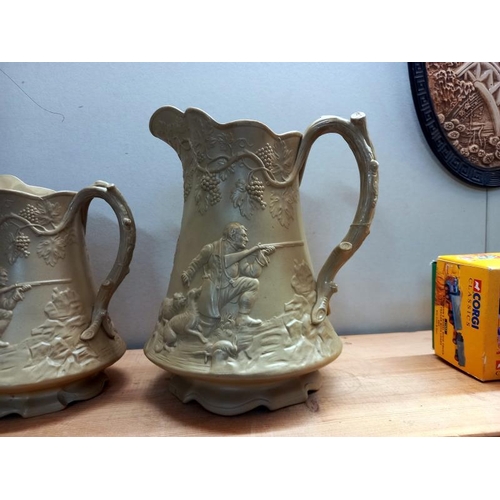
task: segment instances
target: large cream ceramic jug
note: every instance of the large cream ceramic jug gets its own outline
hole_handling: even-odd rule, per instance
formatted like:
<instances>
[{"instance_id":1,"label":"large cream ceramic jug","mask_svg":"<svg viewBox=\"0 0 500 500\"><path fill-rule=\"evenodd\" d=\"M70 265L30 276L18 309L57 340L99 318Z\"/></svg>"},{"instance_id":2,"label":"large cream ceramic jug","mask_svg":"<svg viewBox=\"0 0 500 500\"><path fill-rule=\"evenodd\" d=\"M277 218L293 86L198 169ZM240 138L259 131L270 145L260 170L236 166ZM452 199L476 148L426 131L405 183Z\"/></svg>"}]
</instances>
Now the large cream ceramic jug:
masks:
<instances>
[{"instance_id":1,"label":"large cream ceramic jug","mask_svg":"<svg viewBox=\"0 0 500 500\"><path fill-rule=\"evenodd\" d=\"M182 224L167 295L161 306L154 332L145 346L145 353L150 360L171 373L170 390L184 402L195 400L211 412L226 415L240 414L260 405L273 409L305 401L309 391L320 388L318 369L336 359L343 345L327 318L330 298L337 288L334 279L337 272L359 247L368 234L377 199L378 183L378 165L368 136L364 114L356 113L348 120L332 116L321 117L303 133L293 132L278 135L258 121L244 120L220 124L199 109L190 108L183 112L173 107L162 107L152 114L150 132L174 148L182 161L184 182L184 207ZM300 211L299 187L310 148L316 139L326 133L338 133L347 141L357 161L361 178L360 199L353 223L344 239L333 251L316 279L313 274Z\"/></svg>"},{"instance_id":2,"label":"large cream ceramic jug","mask_svg":"<svg viewBox=\"0 0 500 500\"><path fill-rule=\"evenodd\" d=\"M60 410L73 401L88 399L100 393L106 381L104 369L118 360L125 353L126 345L116 332L109 317L107 309L111 297L128 272L135 244L135 226L131 212L122 195L114 185L99 181L77 193L68 191L56 192L49 189L27 185L14 176L0 174L0 417L13 413L28 417ZM109 203L117 216L120 229L120 243L116 260L109 274L96 293L85 244L85 230L88 206L94 197L102 198Z\"/></svg>"}]
</instances>

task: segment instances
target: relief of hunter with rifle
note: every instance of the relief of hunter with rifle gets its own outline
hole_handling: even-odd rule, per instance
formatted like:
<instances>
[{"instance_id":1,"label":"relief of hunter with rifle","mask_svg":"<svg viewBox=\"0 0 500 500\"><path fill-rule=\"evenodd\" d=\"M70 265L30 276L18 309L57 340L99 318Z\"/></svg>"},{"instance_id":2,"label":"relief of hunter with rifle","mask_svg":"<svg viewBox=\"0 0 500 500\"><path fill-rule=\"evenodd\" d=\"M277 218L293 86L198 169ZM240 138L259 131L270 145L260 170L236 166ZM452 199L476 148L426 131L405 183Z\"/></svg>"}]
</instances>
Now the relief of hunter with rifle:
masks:
<instances>
[{"instance_id":1,"label":"relief of hunter with rifle","mask_svg":"<svg viewBox=\"0 0 500 500\"><path fill-rule=\"evenodd\" d=\"M247 249L248 240L247 230L242 224L235 222L227 224L220 239L204 246L181 276L182 281L185 286L190 286L192 280L198 271L202 268L203 276L200 296L198 302L198 311L207 321L221 319L221 310L230 302L238 304L238 313L236 319L236 326L259 326L263 321L251 317L250 313L258 296L259 284L259 277L263 270L270 262L269 256L279 248L298 246L303 246L303 242L299 241L265 244L259 244Z\"/></svg>"},{"instance_id":2,"label":"relief of hunter with rifle","mask_svg":"<svg viewBox=\"0 0 500 500\"><path fill-rule=\"evenodd\" d=\"M0 266L0 348L9 346L9 343L1 340L1 338L7 329L13 317L13 312L18 303L25 299L25 292L31 290L33 286L39 286L47 284L66 282L72 281L68 279L60 280L54 280L36 281L32 282L8 285L9 278L7 270Z\"/></svg>"}]
</instances>

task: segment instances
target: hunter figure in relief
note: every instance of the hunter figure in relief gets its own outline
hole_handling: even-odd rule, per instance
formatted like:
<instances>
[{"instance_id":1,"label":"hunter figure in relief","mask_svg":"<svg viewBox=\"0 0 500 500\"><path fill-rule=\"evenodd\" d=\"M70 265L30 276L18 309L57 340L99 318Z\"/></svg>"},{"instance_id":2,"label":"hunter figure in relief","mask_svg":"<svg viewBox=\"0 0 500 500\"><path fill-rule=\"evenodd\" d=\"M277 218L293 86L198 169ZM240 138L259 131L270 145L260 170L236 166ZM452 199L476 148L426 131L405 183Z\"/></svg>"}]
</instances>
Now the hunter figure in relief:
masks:
<instances>
[{"instance_id":1,"label":"hunter figure in relief","mask_svg":"<svg viewBox=\"0 0 500 500\"><path fill-rule=\"evenodd\" d=\"M24 300L24 292L25 292L31 289L31 285L27 284L13 285L7 286L8 280L8 273L6 269L0 266L0 343L0 347L7 347L9 343L1 340L2 336L11 322L13 315L13 311L19 301Z\"/></svg>"},{"instance_id":2,"label":"hunter figure in relief","mask_svg":"<svg viewBox=\"0 0 500 500\"><path fill-rule=\"evenodd\" d=\"M181 277L184 285L188 287L196 273L203 267L203 281L198 302L198 311L201 316L207 319L209 323L219 320L224 306L231 302L238 304L238 313L236 317L236 326L259 326L263 321L251 317L250 313L258 296L259 284L258 278L270 261L268 255L274 253L276 246L268 244L264 245L260 244L247 249L248 239L246 227L236 222L231 222L225 227L221 238L204 246L201 251L192 261Z\"/></svg>"}]
</instances>

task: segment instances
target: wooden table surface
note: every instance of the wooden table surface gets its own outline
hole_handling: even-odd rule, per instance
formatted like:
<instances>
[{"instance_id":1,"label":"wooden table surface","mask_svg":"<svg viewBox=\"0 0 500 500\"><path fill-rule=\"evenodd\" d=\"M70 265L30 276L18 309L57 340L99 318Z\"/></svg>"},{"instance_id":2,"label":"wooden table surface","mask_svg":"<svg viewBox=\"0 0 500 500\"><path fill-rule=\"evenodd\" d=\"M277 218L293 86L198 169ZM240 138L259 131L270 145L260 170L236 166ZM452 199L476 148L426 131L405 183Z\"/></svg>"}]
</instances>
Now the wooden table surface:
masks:
<instances>
[{"instance_id":1,"label":"wooden table surface","mask_svg":"<svg viewBox=\"0 0 500 500\"><path fill-rule=\"evenodd\" d=\"M500 435L500 382L480 382L446 363L432 353L430 331L415 332L343 336L344 348L340 358L321 370L324 385L304 403L274 411L260 408L239 416L225 417L211 414L195 402L183 404L168 391L168 374L148 360L141 350L129 350L121 360L107 370L109 381L103 393L91 400L76 403L57 413L25 419L11 415L0 420L0 436L295 436L413 436Z\"/></svg>"}]
</instances>

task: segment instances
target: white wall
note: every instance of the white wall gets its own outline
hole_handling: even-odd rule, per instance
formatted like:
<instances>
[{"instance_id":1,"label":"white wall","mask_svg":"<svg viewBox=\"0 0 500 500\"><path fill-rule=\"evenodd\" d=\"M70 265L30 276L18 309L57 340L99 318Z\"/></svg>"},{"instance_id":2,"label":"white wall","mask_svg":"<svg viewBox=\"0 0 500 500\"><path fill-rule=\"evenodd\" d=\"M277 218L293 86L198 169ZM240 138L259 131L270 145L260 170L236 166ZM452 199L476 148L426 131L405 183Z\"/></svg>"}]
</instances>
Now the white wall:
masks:
<instances>
[{"instance_id":1,"label":"white wall","mask_svg":"<svg viewBox=\"0 0 500 500\"><path fill-rule=\"evenodd\" d=\"M27 183L62 190L78 190L101 178L117 185L132 208L139 233L131 271L112 300L110 311L118 330L131 348L141 347L152 331L159 307L168 284L182 212L182 174L179 159L167 145L151 135L147 124L152 113L163 105L173 105L181 109L198 106L220 122L246 118L260 120L278 133L294 130L304 131L311 122L323 115L337 115L347 118L354 112L363 110L380 165L380 196L370 236L337 276L340 291L333 297L331 321L339 334L388 332L431 328L431 292L430 261L441 254L500 250L500 235L495 222L500 214L500 194L468 186L451 176L436 160L423 137L413 106L406 63L265 63L0 63L0 172L14 174ZM357 168L349 150L339 137L325 136L317 140L309 159L300 194L310 251L317 272L328 254L346 233L356 208L359 182ZM88 244L97 280L103 279L113 260L118 242L115 215L100 199L91 205Z\"/></svg>"}]
</instances>

